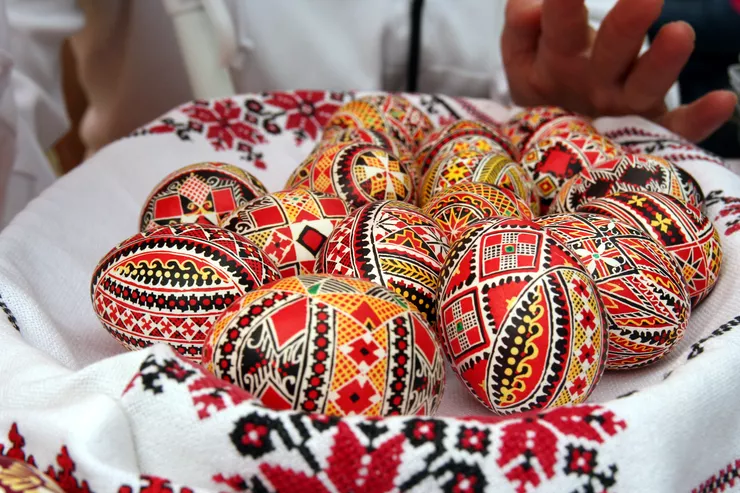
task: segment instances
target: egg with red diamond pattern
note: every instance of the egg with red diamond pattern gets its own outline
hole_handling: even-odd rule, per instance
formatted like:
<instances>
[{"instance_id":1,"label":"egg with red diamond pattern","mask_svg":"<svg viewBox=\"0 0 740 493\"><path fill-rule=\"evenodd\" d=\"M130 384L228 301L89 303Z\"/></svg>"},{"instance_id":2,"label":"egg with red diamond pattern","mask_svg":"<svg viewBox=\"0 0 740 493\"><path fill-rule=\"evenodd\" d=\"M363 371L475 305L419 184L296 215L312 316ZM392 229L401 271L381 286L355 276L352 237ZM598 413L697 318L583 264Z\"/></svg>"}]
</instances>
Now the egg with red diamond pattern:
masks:
<instances>
[{"instance_id":1,"label":"egg with red diamond pattern","mask_svg":"<svg viewBox=\"0 0 740 493\"><path fill-rule=\"evenodd\" d=\"M540 198L540 212L545 215L563 183L583 170L590 168L615 157L622 153L621 147L602 136L595 134L572 134L545 138L532 142L522 155L520 163L532 180L535 191Z\"/></svg>"},{"instance_id":2,"label":"egg with red diamond pattern","mask_svg":"<svg viewBox=\"0 0 740 493\"><path fill-rule=\"evenodd\" d=\"M477 400L496 414L503 415L584 402L597 384L605 368L607 341L605 312L595 285L574 253L544 229L530 220L518 218L482 219L469 227L452 246L440 276L438 327L449 360L454 370Z\"/></svg>"},{"instance_id":3,"label":"egg with red diamond pattern","mask_svg":"<svg viewBox=\"0 0 740 493\"><path fill-rule=\"evenodd\" d=\"M441 401L445 383L445 367L443 354L434 334L420 313L402 296L372 282L326 275L306 275L285 278L248 293L229 308L209 333L203 354L203 364L218 377L242 387L268 407L277 410L292 410L338 416L434 415Z\"/></svg>"},{"instance_id":4,"label":"egg with red diamond pattern","mask_svg":"<svg viewBox=\"0 0 740 493\"><path fill-rule=\"evenodd\" d=\"M349 142L329 146L318 153L313 160L299 165L300 172L295 172L288 184L288 188L304 187L317 192L336 195L352 209L380 200L399 200L408 202L413 199L413 179L406 165L386 149L365 142Z\"/></svg>"},{"instance_id":5,"label":"egg with red diamond pattern","mask_svg":"<svg viewBox=\"0 0 740 493\"><path fill-rule=\"evenodd\" d=\"M440 269L449 248L448 238L434 221L415 206L397 201L384 201L370 204L357 210L338 224L317 256L316 272L365 279L385 286L404 297L421 311L426 320L433 324L436 319L436 292Z\"/></svg>"},{"instance_id":6,"label":"egg with red diamond pattern","mask_svg":"<svg viewBox=\"0 0 740 493\"><path fill-rule=\"evenodd\" d=\"M722 248L719 234L709 219L696 208L674 197L656 192L635 191L623 192L592 200L579 208L579 212L595 213L613 217L644 231L666 248L678 261L682 275L692 300L692 308L697 306L710 294L718 279L722 261Z\"/></svg>"},{"instance_id":7,"label":"egg with red diamond pattern","mask_svg":"<svg viewBox=\"0 0 740 493\"><path fill-rule=\"evenodd\" d=\"M579 214L550 215L538 218L536 222L573 251L595 282L606 311L609 336L607 369L631 369L653 364L669 353L685 333L691 309L690 298L677 262L665 248L641 230L614 218L596 214Z\"/></svg>"},{"instance_id":8,"label":"egg with red diamond pattern","mask_svg":"<svg viewBox=\"0 0 740 493\"><path fill-rule=\"evenodd\" d=\"M167 343L181 355L199 361L206 333L226 308L240 296L280 277L278 269L268 257L248 239L219 227L194 224L176 224L150 228L129 238L111 250L97 265L91 283L91 294L94 311L109 333L129 350L136 350L157 343Z\"/></svg>"},{"instance_id":9,"label":"egg with red diamond pattern","mask_svg":"<svg viewBox=\"0 0 740 493\"><path fill-rule=\"evenodd\" d=\"M225 216L254 198L266 194L267 190L260 181L247 172L236 166L217 162L204 162L183 167L164 178L154 189L145 202L140 218L140 231L154 225L165 225L179 223L194 223L218 225Z\"/></svg>"},{"instance_id":10,"label":"egg with red diamond pattern","mask_svg":"<svg viewBox=\"0 0 740 493\"><path fill-rule=\"evenodd\" d=\"M251 240L269 256L284 277L296 275L313 273L317 254L337 224L349 214L349 209L343 201L334 195L321 194L304 188L297 188L292 190L277 192L255 199L226 217L220 226L235 232Z\"/></svg>"},{"instance_id":11,"label":"egg with red diamond pattern","mask_svg":"<svg viewBox=\"0 0 740 493\"><path fill-rule=\"evenodd\" d=\"M529 219L533 215L525 203L509 190L485 183L462 182L438 194L428 204L422 211L436 221L439 226L447 235L451 244L456 241L469 226L479 219L501 217L520 217Z\"/></svg>"}]
</instances>

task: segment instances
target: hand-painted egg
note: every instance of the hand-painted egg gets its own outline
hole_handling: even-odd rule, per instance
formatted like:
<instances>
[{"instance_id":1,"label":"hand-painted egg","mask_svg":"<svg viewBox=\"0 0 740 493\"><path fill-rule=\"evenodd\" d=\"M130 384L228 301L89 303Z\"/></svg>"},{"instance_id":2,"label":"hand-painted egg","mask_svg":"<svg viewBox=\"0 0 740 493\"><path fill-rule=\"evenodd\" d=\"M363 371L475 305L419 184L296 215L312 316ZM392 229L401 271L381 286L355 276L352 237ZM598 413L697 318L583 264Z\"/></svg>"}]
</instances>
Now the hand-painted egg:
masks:
<instances>
[{"instance_id":1,"label":"hand-painted egg","mask_svg":"<svg viewBox=\"0 0 740 493\"><path fill-rule=\"evenodd\" d=\"M563 108L552 106L538 106L521 110L513 116L500 127L502 132L521 152L525 149L529 143L532 135L542 126L557 118L565 116L573 116L573 113Z\"/></svg>"},{"instance_id":2,"label":"hand-painted egg","mask_svg":"<svg viewBox=\"0 0 740 493\"><path fill-rule=\"evenodd\" d=\"M419 312L402 297L377 284L361 280L321 275L308 275L282 279L247 294L233 305L214 326L204 350L204 364L220 378L239 385L272 409L289 409L340 416L384 416L404 414L433 415L440 404L445 385L445 368L443 354L432 331Z\"/></svg>"},{"instance_id":3,"label":"hand-painted egg","mask_svg":"<svg viewBox=\"0 0 740 493\"><path fill-rule=\"evenodd\" d=\"M719 276L722 260L722 249L719 235L712 222L695 207L684 203L672 196L654 192L635 191L618 193L594 200L579 208L579 212L597 213L613 217L644 231L666 248L677 259L694 308L711 292Z\"/></svg>"},{"instance_id":4,"label":"hand-painted egg","mask_svg":"<svg viewBox=\"0 0 740 493\"><path fill-rule=\"evenodd\" d=\"M456 241L469 226L476 221L483 218L512 217L532 218L532 213L524 202L509 190L485 183L462 182L445 190L434 197L423 210L425 214L434 219L442 230L448 236L450 244Z\"/></svg>"},{"instance_id":5,"label":"hand-painted egg","mask_svg":"<svg viewBox=\"0 0 740 493\"><path fill-rule=\"evenodd\" d=\"M502 129L509 138L517 141L517 146L522 153L532 143L548 137L567 137L574 134L598 134L598 131L594 128L590 119L574 114L563 114L550 118L544 118L545 114L529 114L533 117L529 122L526 118L522 120L510 122L502 126ZM538 120L539 124L535 124Z\"/></svg>"},{"instance_id":6,"label":"hand-painted egg","mask_svg":"<svg viewBox=\"0 0 740 493\"><path fill-rule=\"evenodd\" d=\"M383 95L366 96L350 102L338 109L327 124L327 130L333 127L346 128L366 128L383 132L389 134L398 142L412 151L416 150L419 145L434 128L433 123L426 114L416 107L407 99L398 95L387 94Z\"/></svg>"},{"instance_id":7,"label":"hand-painted egg","mask_svg":"<svg viewBox=\"0 0 740 493\"><path fill-rule=\"evenodd\" d=\"M298 188L291 190L278 192L255 199L226 217L220 227L236 232L254 242L275 263L283 277L313 273L317 254L337 224L349 214L349 210L345 203L336 196L323 194L303 188Z\"/></svg>"},{"instance_id":8,"label":"hand-painted egg","mask_svg":"<svg viewBox=\"0 0 740 493\"><path fill-rule=\"evenodd\" d=\"M566 137L549 137L532 143L523 154L521 161L522 166L532 179L536 193L540 198L540 212L545 215L563 183L583 170L587 169L614 158L621 154L621 148L606 138L595 134L572 134Z\"/></svg>"},{"instance_id":9,"label":"hand-painted egg","mask_svg":"<svg viewBox=\"0 0 740 493\"><path fill-rule=\"evenodd\" d=\"M249 240L232 232L217 227L192 224L177 224L169 226L153 227L126 240L113 249L100 261L92 276L91 291L94 310L106 329L128 350L143 348L155 343L164 342L186 357L199 360L206 333L225 309L240 296L280 277L277 268L269 258Z\"/></svg>"},{"instance_id":10,"label":"hand-painted egg","mask_svg":"<svg viewBox=\"0 0 740 493\"><path fill-rule=\"evenodd\" d=\"M605 314L595 285L573 253L538 225L526 219L499 218L482 220L469 227L452 247L444 265L440 279L438 325L451 364L473 395L485 406L500 415L583 402L595 387L604 369L607 342Z\"/></svg>"},{"instance_id":11,"label":"hand-painted egg","mask_svg":"<svg viewBox=\"0 0 740 493\"><path fill-rule=\"evenodd\" d=\"M421 192L419 198L419 204L423 207L431 200L433 196L458 183L470 180L478 166L479 162L487 155L474 150L469 150L456 153L452 153L435 160L424 176L422 182Z\"/></svg>"},{"instance_id":12,"label":"hand-painted egg","mask_svg":"<svg viewBox=\"0 0 740 493\"><path fill-rule=\"evenodd\" d=\"M164 225L180 223L195 223L217 225L223 217L252 199L266 194L267 190L261 182L242 169L232 165L214 162L205 162L184 167L165 177L155 188L146 201L140 217L140 230L143 231L153 225Z\"/></svg>"},{"instance_id":13,"label":"hand-painted egg","mask_svg":"<svg viewBox=\"0 0 740 493\"><path fill-rule=\"evenodd\" d=\"M506 155L494 153L488 153L479 163L469 181L486 183L510 190L527 204L529 208L534 215L539 215L539 199L534 190L533 184L529 176L519 164L513 161Z\"/></svg>"},{"instance_id":14,"label":"hand-painted egg","mask_svg":"<svg viewBox=\"0 0 740 493\"><path fill-rule=\"evenodd\" d=\"M394 200L409 201L412 196L413 181L407 167L398 158L382 148L366 143L348 143L331 146L318 155L314 161L307 165L305 172L299 174L300 180L292 182L292 187L304 187L322 193L336 195L347 203L351 210L378 200Z\"/></svg>"},{"instance_id":15,"label":"hand-painted egg","mask_svg":"<svg viewBox=\"0 0 740 493\"><path fill-rule=\"evenodd\" d=\"M64 493L64 490L55 482L32 465L22 460L18 460L14 459L9 456L0 456L0 492L9 493ZM33 462L33 457L29 455L29 461ZM65 479L71 477L64 475ZM11 447L8 452L13 450Z\"/></svg>"},{"instance_id":16,"label":"hand-painted egg","mask_svg":"<svg viewBox=\"0 0 740 493\"><path fill-rule=\"evenodd\" d=\"M450 124L440 129L427 137L417 152L415 159L422 178L437 159L448 154L455 154L465 151L472 150L486 154L493 152L502 153L518 160L519 154L517 150L502 133L492 126L481 122L466 120L462 120Z\"/></svg>"},{"instance_id":17,"label":"hand-painted egg","mask_svg":"<svg viewBox=\"0 0 740 493\"><path fill-rule=\"evenodd\" d=\"M316 272L365 279L387 287L406 298L415 305L428 321L433 324L436 318L436 292L440 269L449 248L448 239L434 221L412 205L395 201L373 203L359 209L338 224L317 257Z\"/></svg>"},{"instance_id":18,"label":"hand-painted egg","mask_svg":"<svg viewBox=\"0 0 740 493\"><path fill-rule=\"evenodd\" d=\"M562 214L539 218L537 222L574 252L596 283L607 313L609 338L607 369L634 368L654 363L668 353L684 334L690 313L690 299L676 262L662 246L640 230L613 218L592 214Z\"/></svg>"},{"instance_id":19,"label":"hand-painted egg","mask_svg":"<svg viewBox=\"0 0 740 493\"><path fill-rule=\"evenodd\" d=\"M564 183L553 204L553 212L573 212L591 200L623 191L631 191L640 190L657 192L673 196L700 209L703 203L703 195L699 186L691 175L664 159L656 156L639 154L627 154L592 167L584 169Z\"/></svg>"}]
</instances>

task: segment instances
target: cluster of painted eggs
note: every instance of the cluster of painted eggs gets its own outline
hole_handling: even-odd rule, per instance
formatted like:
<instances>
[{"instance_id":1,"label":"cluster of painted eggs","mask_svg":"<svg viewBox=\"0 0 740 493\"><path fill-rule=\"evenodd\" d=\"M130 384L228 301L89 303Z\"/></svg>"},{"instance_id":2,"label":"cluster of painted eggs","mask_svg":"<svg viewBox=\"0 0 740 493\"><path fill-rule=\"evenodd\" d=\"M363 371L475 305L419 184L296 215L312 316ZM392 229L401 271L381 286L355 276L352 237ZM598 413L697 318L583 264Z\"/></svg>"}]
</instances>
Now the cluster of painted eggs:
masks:
<instances>
[{"instance_id":1,"label":"cluster of painted eggs","mask_svg":"<svg viewBox=\"0 0 740 493\"><path fill-rule=\"evenodd\" d=\"M436 129L428 116L400 95L362 97L341 107L328 122L321 141L295 169L282 191L271 193L249 173L224 163L199 163L174 172L157 185L142 209L139 232L110 251L95 268L91 288L94 309L106 329L130 350L164 341L184 356L199 361L220 378L243 387L269 407L335 415L433 414L440 404L445 384L445 358L473 396L495 413L504 414L584 402L606 370L646 366L664 357L684 334L691 311L711 292L718 278L722 256L718 233L702 211L703 194L691 175L655 156L628 154L594 129L589 120L561 109L544 107L525 110L502 125L464 119Z\"/></svg>"}]
</instances>

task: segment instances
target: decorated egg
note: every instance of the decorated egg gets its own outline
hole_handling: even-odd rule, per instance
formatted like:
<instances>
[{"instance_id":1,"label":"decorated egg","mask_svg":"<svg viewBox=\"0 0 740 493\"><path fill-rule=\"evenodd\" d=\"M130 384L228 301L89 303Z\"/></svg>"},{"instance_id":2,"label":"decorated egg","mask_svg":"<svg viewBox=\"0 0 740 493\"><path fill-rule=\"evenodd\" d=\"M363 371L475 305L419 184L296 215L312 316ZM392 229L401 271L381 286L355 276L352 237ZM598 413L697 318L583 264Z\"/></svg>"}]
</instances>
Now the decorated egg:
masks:
<instances>
[{"instance_id":1,"label":"decorated egg","mask_svg":"<svg viewBox=\"0 0 740 493\"><path fill-rule=\"evenodd\" d=\"M699 186L691 175L664 159L653 155L635 154L627 154L592 167L584 169L564 183L553 204L553 212L573 212L590 200L620 192L640 190L658 192L673 196L684 202L700 208L703 202L703 195Z\"/></svg>"},{"instance_id":2,"label":"decorated egg","mask_svg":"<svg viewBox=\"0 0 740 493\"><path fill-rule=\"evenodd\" d=\"M304 187L322 193L337 195L352 209L380 200L394 200L409 201L412 197L413 182L407 167L398 158L382 148L366 143L346 143L328 147L312 162L308 164L306 170L298 175L301 179L292 181L292 187Z\"/></svg>"},{"instance_id":3,"label":"decorated egg","mask_svg":"<svg viewBox=\"0 0 740 493\"><path fill-rule=\"evenodd\" d=\"M24 461L11 458L10 454L15 448L9 448L8 455L0 455L0 492L9 493L64 493L64 489L34 466ZM62 478L69 478L68 474L65 469L65 474ZM33 456L29 456L28 460L33 463Z\"/></svg>"},{"instance_id":4,"label":"decorated egg","mask_svg":"<svg viewBox=\"0 0 740 493\"><path fill-rule=\"evenodd\" d=\"M434 125L427 115L415 106L407 99L398 95L385 94L381 95L366 96L345 104L336 111L326 126L327 130L333 127L346 128L364 128L381 131L390 135L398 142L413 152L429 133L433 131Z\"/></svg>"},{"instance_id":5,"label":"decorated egg","mask_svg":"<svg viewBox=\"0 0 740 493\"><path fill-rule=\"evenodd\" d=\"M692 205L685 204L675 197L655 192L634 191L618 193L594 200L579 208L579 212L597 213L613 217L644 231L661 244L672 254L678 262L692 302L692 307L696 307L712 290L719 276L722 260L722 249L719 235L711 221Z\"/></svg>"},{"instance_id":6,"label":"decorated egg","mask_svg":"<svg viewBox=\"0 0 740 493\"><path fill-rule=\"evenodd\" d=\"M423 207L431 200L434 195L460 182L470 180L477 168L478 164L486 155L474 150L470 150L452 154L453 153L441 157L433 163L423 178L421 191L419 199L419 204Z\"/></svg>"},{"instance_id":7,"label":"decorated egg","mask_svg":"<svg viewBox=\"0 0 740 493\"><path fill-rule=\"evenodd\" d=\"M225 218L220 227L231 230L253 241L275 263L283 277L313 273L317 254L338 222L349 214L349 210L345 203L336 196L323 194L303 188L298 188L291 190L278 192L255 199Z\"/></svg>"},{"instance_id":8,"label":"decorated egg","mask_svg":"<svg viewBox=\"0 0 740 493\"><path fill-rule=\"evenodd\" d=\"M584 402L594 388L604 370L607 342L605 315L596 287L574 254L546 231L530 220L513 218L479 220L466 230L458 241L453 244L444 264L440 279L438 325L449 360L453 368L470 391L484 406L501 415Z\"/></svg>"},{"instance_id":9,"label":"decorated egg","mask_svg":"<svg viewBox=\"0 0 740 493\"><path fill-rule=\"evenodd\" d=\"M425 214L434 219L442 230L448 236L450 244L456 241L470 224L480 219L502 217L520 217L529 219L533 216L526 204L509 190L485 183L462 182L445 190L434 197L423 210Z\"/></svg>"},{"instance_id":10,"label":"decorated egg","mask_svg":"<svg viewBox=\"0 0 740 493\"><path fill-rule=\"evenodd\" d=\"M526 123L522 125L521 123L505 124L502 129L508 137L513 134L512 138L518 142L517 146L521 152L528 148L531 142L536 142L547 137L567 137L574 134L598 134L598 131L594 128L590 119L574 114L564 114L545 121L541 121L539 125L533 126Z\"/></svg>"},{"instance_id":11,"label":"decorated egg","mask_svg":"<svg viewBox=\"0 0 740 493\"><path fill-rule=\"evenodd\" d=\"M445 382L444 358L434 334L419 312L401 296L377 284L362 280L321 275L307 275L282 279L247 294L233 305L214 326L204 350L204 364L220 378L239 385L272 409L301 411L343 416L361 415L380 416L407 414L434 415L441 401Z\"/></svg>"},{"instance_id":12,"label":"decorated egg","mask_svg":"<svg viewBox=\"0 0 740 493\"><path fill-rule=\"evenodd\" d=\"M539 218L537 222L574 252L596 283L607 313L609 337L607 369L630 369L654 363L667 354L683 336L690 316L690 299L677 264L670 254L658 243L642 231L616 219L594 214L562 214Z\"/></svg>"},{"instance_id":13,"label":"decorated egg","mask_svg":"<svg viewBox=\"0 0 740 493\"><path fill-rule=\"evenodd\" d=\"M199 360L206 333L224 310L238 297L280 277L277 268L269 258L249 240L232 232L217 227L194 224L176 224L153 227L126 240L113 249L100 261L93 274L91 288L93 307L98 317L110 334L129 350L143 348L155 343L164 342L186 357Z\"/></svg>"},{"instance_id":14,"label":"decorated egg","mask_svg":"<svg viewBox=\"0 0 740 493\"><path fill-rule=\"evenodd\" d=\"M520 163L533 181L535 191L540 198L540 212L544 214L548 211L549 207L564 182L584 170L609 160L621 154L621 148L606 138L595 134L571 134L570 136L548 137L532 143L523 154L522 158Z\"/></svg>"},{"instance_id":15,"label":"decorated egg","mask_svg":"<svg viewBox=\"0 0 740 493\"><path fill-rule=\"evenodd\" d=\"M387 287L410 301L422 314L432 325L436 319L436 292L440 269L449 248L448 239L433 220L412 205L396 201L385 201L370 204L359 209L338 224L318 255L315 272L365 279Z\"/></svg>"},{"instance_id":16,"label":"decorated egg","mask_svg":"<svg viewBox=\"0 0 740 493\"><path fill-rule=\"evenodd\" d=\"M521 152L525 149L530 141L530 137L542 126L559 117L575 115L573 113L563 108L552 106L538 106L521 110L513 116L500 127L502 132Z\"/></svg>"},{"instance_id":17,"label":"decorated egg","mask_svg":"<svg viewBox=\"0 0 740 493\"><path fill-rule=\"evenodd\" d=\"M480 122L468 120L462 120L450 124L429 135L417 152L415 158L420 175L423 177L436 159L444 156L472 150L485 154L493 152L502 153L508 155L514 159L518 158L519 154L517 150L502 133L492 126Z\"/></svg>"},{"instance_id":18,"label":"decorated egg","mask_svg":"<svg viewBox=\"0 0 740 493\"><path fill-rule=\"evenodd\" d=\"M529 176L519 164L513 161L507 155L491 153L484 156L479 163L471 177L470 181L487 183L510 190L527 204L529 208L534 215L539 215L539 199L534 190L533 184Z\"/></svg>"},{"instance_id":19,"label":"decorated egg","mask_svg":"<svg viewBox=\"0 0 740 493\"><path fill-rule=\"evenodd\" d=\"M146 201L140 217L140 230L143 231L151 225L165 225L179 223L195 223L217 225L224 216L256 197L266 194L267 190L261 182L242 169L232 165L214 162L205 162L184 167L170 174L156 186Z\"/></svg>"}]
</instances>

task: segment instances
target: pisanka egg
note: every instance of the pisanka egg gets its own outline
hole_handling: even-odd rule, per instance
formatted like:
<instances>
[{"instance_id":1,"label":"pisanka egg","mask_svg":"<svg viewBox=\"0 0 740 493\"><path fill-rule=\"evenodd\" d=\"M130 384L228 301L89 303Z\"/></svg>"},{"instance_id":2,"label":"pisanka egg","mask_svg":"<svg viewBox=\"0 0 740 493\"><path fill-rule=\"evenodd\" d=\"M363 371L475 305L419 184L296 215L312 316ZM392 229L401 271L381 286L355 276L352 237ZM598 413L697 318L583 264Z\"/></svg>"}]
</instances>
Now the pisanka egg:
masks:
<instances>
[{"instance_id":1,"label":"pisanka egg","mask_svg":"<svg viewBox=\"0 0 740 493\"><path fill-rule=\"evenodd\" d=\"M540 213L545 214L563 183L583 170L614 158L622 153L621 148L606 138L596 134L572 134L567 136L548 137L531 143L522 155L520 163L532 180L535 191L540 198Z\"/></svg>"},{"instance_id":2,"label":"pisanka egg","mask_svg":"<svg viewBox=\"0 0 740 493\"><path fill-rule=\"evenodd\" d=\"M440 280L438 325L451 366L473 395L485 406L500 415L580 403L586 400L603 374L607 343L605 314L594 283L573 253L541 227L529 220L517 218L497 218L478 221L470 227L452 247L443 267Z\"/></svg>"},{"instance_id":3,"label":"pisanka egg","mask_svg":"<svg viewBox=\"0 0 740 493\"><path fill-rule=\"evenodd\" d=\"M269 194L251 201L228 216L223 220L221 227L237 233L254 242L275 263L283 277L313 273L317 254L338 222L348 216L349 210L345 203L336 196L317 193L304 188L296 189Z\"/></svg>"},{"instance_id":4,"label":"pisanka egg","mask_svg":"<svg viewBox=\"0 0 740 493\"><path fill-rule=\"evenodd\" d=\"M447 234L450 244L456 241L471 224L480 219L502 217L520 217L530 219L533 215L525 203L509 190L485 183L477 183L467 181L448 188L434 197L422 211L436 221L440 228Z\"/></svg>"},{"instance_id":5,"label":"pisanka egg","mask_svg":"<svg viewBox=\"0 0 740 493\"><path fill-rule=\"evenodd\" d=\"M436 292L440 269L449 248L448 239L435 222L413 205L396 201L384 201L370 204L357 210L337 225L317 257L316 272L364 279L383 285L404 297L416 307L432 325L436 319Z\"/></svg>"},{"instance_id":6,"label":"pisanka egg","mask_svg":"<svg viewBox=\"0 0 740 493\"><path fill-rule=\"evenodd\" d=\"M204 349L203 364L220 378L239 385L269 408L344 416L360 415L383 416L407 414L430 415L435 414L443 395L445 380L444 358L434 334L419 312L401 296L377 284L362 280L321 275L307 275L285 278L248 293L230 307L213 327Z\"/></svg>"},{"instance_id":7,"label":"pisanka egg","mask_svg":"<svg viewBox=\"0 0 740 493\"><path fill-rule=\"evenodd\" d=\"M313 162L308 163L305 172L300 174L300 180L291 181L289 188L304 187L317 192L336 195L352 209L380 200L392 200L411 201L413 197L413 181L406 165L388 151L368 143L342 143L328 147L317 156Z\"/></svg>"},{"instance_id":8,"label":"pisanka egg","mask_svg":"<svg viewBox=\"0 0 740 493\"><path fill-rule=\"evenodd\" d=\"M531 136L542 126L557 118L565 116L572 116L574 113L563 108L554 106L537 106L526 108L519 111L507 121L501 125L501 132L522 152L529 142Z\"/></svg>"},{"instance_id":9,"label":"pisanka egg","mask_svg":"<svg viewBox=\"0 0 740 493\"><path fill-rule=\"evenodd\" d=\"M519 164L506 155L495 153L488 153L484 157L479 163L469 181L486 183L510 190L518 197L524 201L534 215L539 215L539 199L534 190L533 184L529 176Z\"/></svg>"},{"instance_id":10,"label":"pisanka egg","mask_svg":"<svg viewBox=\"0 0 740 493\"><path fill-rule=\"evenodd\" d=\"M617 193L606 197L592 200L579 208L579 212L595 213L613 217L642 230L665 247L676 259L680 266L680 271L685 282L694 308L700 304L713 289L718 279L722 261L722 249L719 235L712 222L695 207L684 203L675 197L655 192L634 191Z\"/></svg>"},{"instance_id":11,"label":"pisanka egg","mask_svg":"<svg viewBox=\"0 0 740 493\"><path fill-rule=\"evenodd\" d=\"M205 162L184 167L165 177L154 189L146 201L140 216L140 230L143 231L151 225L164 225L176 223L195 223L217 225L224 216L256 197L266 194L267 190L261 182L247 172L233 165L215 162Z\"/></svg>"},{"instance_id":12,"label":"pisanka egg","mask_svg":"<svg viewBox=\"0 0 740 493\"><path fill-rule=\"evenodd\" d=\"M470 180L482 159L487 155L474 150L468 150L457 153L451 153L436 160L427 171L423 178L422 183L421 192L419 198L419 205L423 207L431 200L434 195L462 181Z\"/></svg>"},{"instance_id":13,"label":"pisanka egg","mask_svg":"<svg viewBox=\"0 0 740 493\"><path fill-rule=\"evenodd\" d=\"M416 163L419 174L423 177L436 160L447 155L468 151L475 151L485 154L493 152L502 153L509 156L513 159L517 159L519 155L518 151L499 130L491 125L482 122L469 120L460 120L444 126L428 136L421 145L415 156Z\"/></svg>"},{"instance_id":14,"label":"pisanka egg","mask_svg":"<svg viewBox=\"0 0 740 493\"><path fill-rule=\"evenodd\" d=\"M334 127L345 128L365 128L380 131L390 135L400 144L413 152L434 128L433 123L426 114L416 107L406 98L399 95L386 94L365 96L345 104L337 110L327 124L325 128L330 129Z\"/></svg>"},{"instance_id":15,"label":"pisanka egg","mask_svg":"<svg viewBox=\"0 0 740 493\"><path fill-rule=\"evenodd\" d=\"M537 222L574 252L595 282L604 304L608 321L609 345L607 369L630 369L652 364L666 355L684 335L691 309L689 296L676 261L661 245L640 230L613 218L595 214L560 214L538 218Z\"/></svg>"},{"instance_id":16,"label":"pisanka egg","mask_svg":"<svg viewBox=\"0 0 740 493\"><path fill-rule=\"evenodd\" d=\"M641 190L658 192L673 196L686 203L701 208L703 203L703 194L698 184L690 174L666 160L657 156L642 154L627 154L605 162L591 168L585 168L563 184L554 201L552 212L573 212L590 200L623 191Z\"/></svg>"},{"instance_id":17,"label":"pisanka egg","mask_svg":"<svg viewBox=\"0 0 740 493\"><path fill-rule=\"evenodd\" d=\"M13 452L18 449L13 448L9 448L7 455L0 456L0 491L10 493L64 493L65 490L56 482L37 468L34 463L33 456L29 455L28 462L22 457L12 458ZM69 477L67 472L60 474L62 482ZM19 452L21 456L25 454Z\"/></svg>"},{"instance_id":18,"label":"pisanka egg","mask_svg":"<svg viewBox=\"0 0 740 493\"><path fill-rule=\"evenodd\" d=\"M111 335L129 350L143 348L155 343L167 343L182 355L199 361L206 333L225 309L240 296L280 277L278 269L268 257L250 241L239 235L217 227L194 224L176 224L153 227L126 240L111 250L97 265L91 283L91 294L94 309L99 319Z\"/></svg>"}]
</instances>

